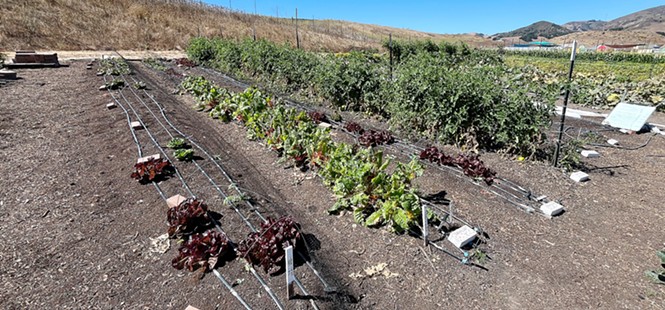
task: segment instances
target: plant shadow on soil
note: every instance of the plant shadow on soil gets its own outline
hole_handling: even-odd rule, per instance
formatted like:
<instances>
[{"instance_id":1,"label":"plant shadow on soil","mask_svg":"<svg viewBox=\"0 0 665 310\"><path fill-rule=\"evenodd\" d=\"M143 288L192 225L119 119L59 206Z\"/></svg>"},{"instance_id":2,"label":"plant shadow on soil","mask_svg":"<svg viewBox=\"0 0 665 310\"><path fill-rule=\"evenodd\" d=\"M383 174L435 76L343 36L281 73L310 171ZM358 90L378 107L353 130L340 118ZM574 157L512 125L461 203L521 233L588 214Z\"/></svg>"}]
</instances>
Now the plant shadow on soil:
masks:
<instances>
[{"instance_id":1,"label":"plant shadow on soil","mask_svg":"<svg viewBox=\"0 0 665 310\"><path fill-rule=\"evenodd\" d=\"M615 176L615 174L619 174L619 172L615 169L626 169L630 168L630 165L623 165L609 166L603 167L597 166L590 164L585 164L580 170L585 172L588 173L594 172L601 173L605 174L609 176Z\"/></svg>"}]
</instances>

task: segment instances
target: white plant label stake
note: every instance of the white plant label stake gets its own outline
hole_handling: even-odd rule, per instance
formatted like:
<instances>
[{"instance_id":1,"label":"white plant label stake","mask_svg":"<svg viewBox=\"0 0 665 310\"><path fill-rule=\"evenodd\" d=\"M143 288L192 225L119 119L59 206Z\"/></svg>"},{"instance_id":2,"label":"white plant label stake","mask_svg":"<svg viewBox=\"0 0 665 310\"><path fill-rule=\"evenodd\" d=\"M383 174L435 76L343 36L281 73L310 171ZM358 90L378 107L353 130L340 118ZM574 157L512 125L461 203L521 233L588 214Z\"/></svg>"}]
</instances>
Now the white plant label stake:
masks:
<instances>
[{"instance_id":1,"label":"white plant label stake","mask_svg":"<svg viewBox=\"0 0 665 310\"><path fill-rule=\"evenodd\" d=\"M294 290L293 283L295 280L294 272L293 257L293 246L289 245L289 246L285 248L286 270L287 295L287 298L290 299L294 296Z\"/></svg>"},{"instance_id":2,"label":"white plant label stake","mask_svg":"<svg viewBox=\"0 0 665 310\"><path fill-rule=\"evenodd\" d=\"M424 246L427 247L428 245L428 223L427 208L423 203L422 208L422 216L423 230L423 234Z\"/></svg>"}]
</instances>

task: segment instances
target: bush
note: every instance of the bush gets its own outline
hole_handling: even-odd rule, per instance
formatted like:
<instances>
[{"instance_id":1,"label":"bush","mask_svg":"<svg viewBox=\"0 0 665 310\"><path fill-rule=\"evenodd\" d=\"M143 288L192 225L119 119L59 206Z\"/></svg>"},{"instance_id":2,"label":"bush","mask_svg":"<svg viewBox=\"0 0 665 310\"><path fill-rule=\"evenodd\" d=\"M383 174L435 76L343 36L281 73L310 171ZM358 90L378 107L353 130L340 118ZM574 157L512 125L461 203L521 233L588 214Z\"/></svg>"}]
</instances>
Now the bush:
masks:
<instances>
[{"instance_id":1,"label":"bush","mask_svg":"<svg viewBox=\"0 0 665 310\"><path fill-rule=\"evenodd\" d=\"M375 113L383 113L381 107L376 105L381 86L387 75L386 67L381 65L381 60L361 52L352 52L347 54L331 55L325 58L324 63L318 71L318 75L316 81L316 89L318 94L336 106L345 110L362 111L367 111Z\"/></svg>"},{"instance_id":2,"label":"bush","mask_svg":"<svg viewBox=\"0 0 665 310\"><path fill-rule=\"evenodd\" d=\"M394 64L392 82L387 57L360 51L336 54L316 54L262 40L246 40L239 42L221 39L208 40L197 38L192 41L187 53L198 59L213 59L212 65L221 70L264 83L270 88L304 95L317 100L322 99L343 110L361 111L386 117L396 126L408 132L415 132L446 143L453 143L491 150L503 149L512 152L533 153L537 144L542 138L542 132L548 126L553 97L559 90L553 87L544 88L520 74L516 75L505 66L500 55L495 52L472 49L463 44L435 43L428 41L406 43L394 42L393 49L398 61ZM217 117L228 118L228 113L220 109L213 111Z\"/></svg>"},{"instance_id":3,"label":"bush","mask_svg":"<svg viewBox=\"0 0 665 310\"><path fill-rule=\"evenodd\" d=\"M545 100L544 104L534 104L533 99L529 92L535 92L544 97L548 97L547 92L522 81L506 79L508 73L504 66L465 66L454 68L447 66L446 60L425 53L411 58L397 69L392 89L388 96L389 102L388 106L392 124L443 142L464 145L472 144L483 149L506 149L513 152L528 153L535 151L534 141L541 141L543 128L547 126L552 106Z\"/></svg>"},{"instance_id":4,"label":"bush","mask_svg":"<svg viewBox=\"0 0 665 310\"><path fill-rule=\"evenodd\" d=\"M188 58L200 63L206 62L213 59L216 54L215 45L215 40L210 40L206 38L201 37L197 37L190 40L190 41L186 51Z\"/></svg>"}]
</instances>

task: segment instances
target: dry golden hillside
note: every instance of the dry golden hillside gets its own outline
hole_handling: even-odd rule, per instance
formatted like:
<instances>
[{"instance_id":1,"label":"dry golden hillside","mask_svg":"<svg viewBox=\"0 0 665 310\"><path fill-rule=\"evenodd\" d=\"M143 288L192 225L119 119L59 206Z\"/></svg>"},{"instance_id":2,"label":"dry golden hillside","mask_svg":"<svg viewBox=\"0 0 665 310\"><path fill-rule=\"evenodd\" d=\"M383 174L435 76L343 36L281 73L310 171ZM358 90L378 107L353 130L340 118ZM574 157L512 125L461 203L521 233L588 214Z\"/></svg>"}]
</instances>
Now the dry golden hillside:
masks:
<instances>
[{"instance_id":1,"label":"dry golden hillside","mask_svg":"<svg viewBox=\"0 0 665 310\"><path fill-rule=\"evenodd\" d=\"M665 44L665 36L646 30L632 30L628 31L593 31L577 32L551 39L550 41L558 44L569 43L576 39L581 44L588 47L600 44L657 44L661 45Z\"/></svg>"},{"instance_id":2,"label":"dry golden hillside","mask_svg":"<svg viewBox=\"0 0 665 310\"><path fill-rule=\"evenodd\" d=\"M3 0L0 3L0 50L33 49L68 50L95 50L114 49L137 50L150 49L154 50L184 48L190 38L199 35L241 38L252 36L254 24L257 37L279 42L295 43L295 25L292 19L267 17L229 11L224 8L201 4L185 0ZM424 39L456 41L463 41L475 46L492 46L493 42L482 37L471 35L440 35L402 29L331 20L300 20L301 45L306 49L341 51L357 48L378 48L391 32L396 39Z\"/></svg>"}]
</instances>

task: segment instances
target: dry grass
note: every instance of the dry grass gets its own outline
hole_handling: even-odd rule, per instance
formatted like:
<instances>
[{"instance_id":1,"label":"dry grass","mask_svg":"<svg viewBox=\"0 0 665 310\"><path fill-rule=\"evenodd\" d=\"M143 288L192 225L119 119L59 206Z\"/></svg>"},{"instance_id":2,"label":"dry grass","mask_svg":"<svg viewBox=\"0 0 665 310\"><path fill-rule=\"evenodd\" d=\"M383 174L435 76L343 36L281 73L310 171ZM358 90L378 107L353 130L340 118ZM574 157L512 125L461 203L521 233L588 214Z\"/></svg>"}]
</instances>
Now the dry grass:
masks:
<instances>
[{"instance_id":1,"label":"dry grass","mask_svg":"<svg viewBox=\"0 0 665 310\"><path fill-rule=\"evenodd\" d=\"M238 38L251 37L255 26L257 37L279 42L295 43L295 25L292 19L267 17L228 11L222 8L183 0L4 0L0 2L0 50L32 49L51 50L110 50L114 49L137 50L183 49L190 38L201 35ZM360 48L380 48L382 40L386 40L390 32L396 39L422 39L462 41L474 46L491 46L497 43L481 37L470 35L438 35L409 30L347 22L327 20L303 20L299 22L301 43L304 48L314 50L344 51Z\"/></svg>"},{"instance_id":2,"label":"dry grass","mask_svg":"<svg viewBox=\"0 0 665 310\"><path fill-rule=\"evenodd\" d=\"M640 43L649 44L657 44L661 45L665 44L665 37L654 32L646 30L637 30L633 31L591 31L574 33L552 39L551 41L558 44L569 43L576 39L581 44L590 47L600 44L636 44Z\"/></svg>"}]
</instances>

